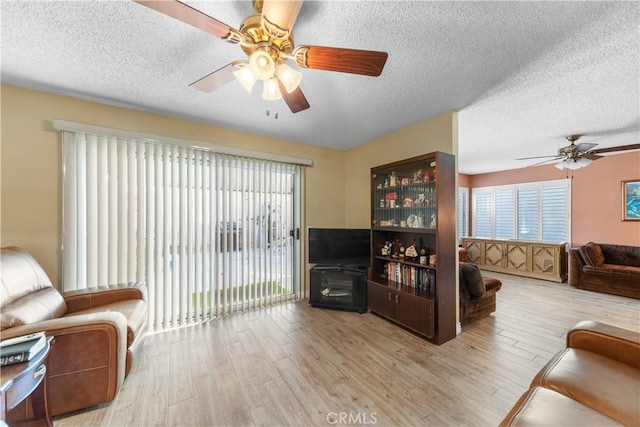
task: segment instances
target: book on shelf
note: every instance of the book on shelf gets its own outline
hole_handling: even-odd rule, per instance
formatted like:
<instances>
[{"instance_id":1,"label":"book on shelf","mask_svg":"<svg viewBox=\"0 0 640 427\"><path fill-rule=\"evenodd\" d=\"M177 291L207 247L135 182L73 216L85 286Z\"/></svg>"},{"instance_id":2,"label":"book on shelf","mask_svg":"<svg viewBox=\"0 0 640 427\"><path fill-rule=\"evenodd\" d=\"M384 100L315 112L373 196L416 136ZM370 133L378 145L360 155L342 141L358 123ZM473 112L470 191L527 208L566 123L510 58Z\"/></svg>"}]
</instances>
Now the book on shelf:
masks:
<instances>
[{"instance_id":1,"label":"book on shelf","mask_svg":"<svg viewBox=\"0 0 640 427\"><path fill-rule=\"evenodd\" d=\"M386 277L395 282L413 288L432 294L435 294L435 287L436 283L435 278L435 273L433 270L415 267L395 262L386 263Z\"/></svg>"},{"instance_id":2,"label":"book on shelf","mask_svg":"<svg viewBox=\"0 0 640 427\"><path fill-rule=\"evenodd\" d=\"M44 332L39 332L37 333L31 334L0 341L0 366L5 366L29 361L45 347L47 338Z\"/></svg>"}]
</instances>

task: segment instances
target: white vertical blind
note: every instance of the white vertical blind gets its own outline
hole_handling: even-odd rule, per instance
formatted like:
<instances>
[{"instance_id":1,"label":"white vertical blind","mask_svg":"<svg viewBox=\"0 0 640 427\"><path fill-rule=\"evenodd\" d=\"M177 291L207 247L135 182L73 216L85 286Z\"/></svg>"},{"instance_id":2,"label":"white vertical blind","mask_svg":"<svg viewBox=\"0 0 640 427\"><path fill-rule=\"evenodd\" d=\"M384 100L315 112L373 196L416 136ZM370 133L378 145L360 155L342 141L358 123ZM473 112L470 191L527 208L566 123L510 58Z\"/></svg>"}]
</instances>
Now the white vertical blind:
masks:
<instances>
[{"instance_id":1,"label":"white vertical blind","mask_svg":"<svg viewBox=\"0 0 640 427\"><path fill-rule=\"evenodd\" d=\"M299 283L299 242L292 237L296 228L298 192L301 186L301 166L274 161L248 158L216 153L199 149L76 132L64 131L63 136L64 151L63 274L64 291L123 282L145 281L148 287L149 323L156 331L300 296Z\"/></svg>"}]
</instances>

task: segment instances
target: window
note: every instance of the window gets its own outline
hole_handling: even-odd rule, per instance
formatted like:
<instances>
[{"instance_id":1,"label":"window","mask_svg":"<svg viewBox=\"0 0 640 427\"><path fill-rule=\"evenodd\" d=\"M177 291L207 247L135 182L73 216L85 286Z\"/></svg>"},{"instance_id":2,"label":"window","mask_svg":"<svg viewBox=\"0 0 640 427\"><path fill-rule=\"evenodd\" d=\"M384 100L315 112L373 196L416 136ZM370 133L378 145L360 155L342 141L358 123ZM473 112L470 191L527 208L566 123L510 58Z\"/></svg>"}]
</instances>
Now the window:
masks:
<instances>
[{"instance_id":1,"label":"window","mask_svg":"<svg viewBox=\"0 0 640 427\"><path fill-rule=\"evenodd\" d=\"M286 299L299 297L299 241L293 237L299 225L299 193L301 186L301 165L218 153L204 149L131 139L65 131L63 135L63 261L64 291L125 282L144 281L148 286L149 324L156 330L170 328Z\"/></svg>"},{"instance_id":2,"label":"window","mask_svg":"<svg viewBox=\"0 0 640 427\"><path fill-rule=\"evenodd\" d=\"M557 180L533 183L479 188L473 190L473 229L475 237L494 239L515 239L534 241L559 242L565 242L570 240L570 180Z\"/></svg>"},{"instance_id":3,"label":"window","mask_svg":"<svg viewBox=\"0 0 640 427\"><path fill-rule=\"evenodd\" d=\"M459 242L463 237L467 237L469 234L468 229L469 221L468 217L469 213L469 189L464 187L458 187L458 236Z\"/></svg>"},{"instance_id":4,"label":"window","mask_svg":"<svg viewBox=\"0 0 640 427\"><path fill-rule=\"evenodd\" d=\"M475 237L486 238L493 238L493 231L492 227L493 221L492 198L492 192L473 189L473 207L474 219L473 230Z\"/></svg>"},{"instance_id":5,"label":"window","mask_svg":"<svg viewBox=\"0 0 640 427\"><path fill-rule=\"evenodd\" d=\"M513 189L509 188L500 188L495 190L495 238L502 239L513 239L514 210L514 204Z\"/></svg>"}]
</instances>

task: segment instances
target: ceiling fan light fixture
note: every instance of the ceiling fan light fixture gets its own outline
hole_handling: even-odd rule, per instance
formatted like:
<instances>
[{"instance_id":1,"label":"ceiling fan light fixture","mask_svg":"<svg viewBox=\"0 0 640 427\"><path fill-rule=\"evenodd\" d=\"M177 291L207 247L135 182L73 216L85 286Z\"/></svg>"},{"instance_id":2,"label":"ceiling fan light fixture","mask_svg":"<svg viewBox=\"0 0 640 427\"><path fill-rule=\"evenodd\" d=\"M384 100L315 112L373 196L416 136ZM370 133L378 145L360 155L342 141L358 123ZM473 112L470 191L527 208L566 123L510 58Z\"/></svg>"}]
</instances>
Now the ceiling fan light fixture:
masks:
<instances>
[{"instance_id":1,"label":"ceiling fan light fixture","mask_svg":"<svg viewBox=\"0 0 640 427\"><path fill-rule=\"evenodd\" d=\"M264 50L257 50L251 54L249 58L249 67L255 76L259 79L265 81L273 77L276 68L274 60L268 52Z\"/></svg>"},{"instance_id":2,"label":"ceiling fan light fixture","mask_svg":"<svg viewBox=\"0 0 640 427\"><path fill-rule=\"evenodd\" d=\"M284 63L278 66L276 73L277 78L281 81L285 88L287 93L291 93L298 87L300 83L302 78L302 74Z\"/></svg>"},{"instance_id":3,"label":"ceiling fan light fixture","mask_svg":"<svg viewBox=\"0 0 640 427\"><path fill-rule=\"evenodd\" d=\"M577 161L573 162L578 165L579 165L578 168L588 166L592 161L593 160L584 157L580 157Z\"/></svg>"},{"instance_id":4,"label":"ceiling fan light fixture","mask_svg":"<svg viewBox=\"0 0 640 427\"><path fill-rule=\"evenodd\" d=\"M578 159L574 159L570 158L557 162L554 166L561 170L565 168L574 170L588 166L592 161L592 160L582 157Z\"/></svg>"},{"instance_id":5,"label":"ceiling fan light fixture","mask_svg":"<svg viewBox=\"0 0 640 427\"><path fill-rule=\"evenodd\" d=\"M235 77L242 85L245 90L250 93L254 85L257 80L257 78L246 63L243 67L238 70L233 72Z\"/></svg>"},{"instance_id":6,"label":"ceiling fan light fixture","mask_svg":"<svg viewBox=\"0 0 640 427\"><path fill-rule=\"evenodd\" d=\"M279 89L278 81L277 77L275 77L264 81L263 85L263 89L262 98L266 100L277 100L282 98L282 95Z\"/></svg>"}]
</instances>

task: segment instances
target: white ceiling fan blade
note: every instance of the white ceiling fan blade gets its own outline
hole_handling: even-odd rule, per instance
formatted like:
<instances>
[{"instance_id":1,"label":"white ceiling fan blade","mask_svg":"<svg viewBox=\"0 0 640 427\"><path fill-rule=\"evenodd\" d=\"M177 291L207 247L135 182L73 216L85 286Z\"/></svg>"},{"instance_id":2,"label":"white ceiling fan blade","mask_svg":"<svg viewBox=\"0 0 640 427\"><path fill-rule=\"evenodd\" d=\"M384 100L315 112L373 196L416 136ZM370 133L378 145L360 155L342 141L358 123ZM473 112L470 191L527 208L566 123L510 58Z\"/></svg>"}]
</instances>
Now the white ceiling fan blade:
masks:
<instances>
[{"instance_id":1,"label":"white ceiling fan blade","mask_svg":"<svg viewBox=\"0 0 640 427\"><path fill-rule=\"evenodd\" d=\"M596 143L579 143L576 147L574 151L576 151L580 153L583 153L593 148L599 144Z\"/></svg>"},{"instance_id":2,"label":"white ceiling fan blade","mask_svg":"<svg viewBox=\"0 0 640 427\"><path fill-rule=\"evenodd\" d=\"M302 4L302 0L264 0L262 7L262 24L265 29L273 38L284 39L288 38L293 28Z\"/></svg>"}]
</instances>

